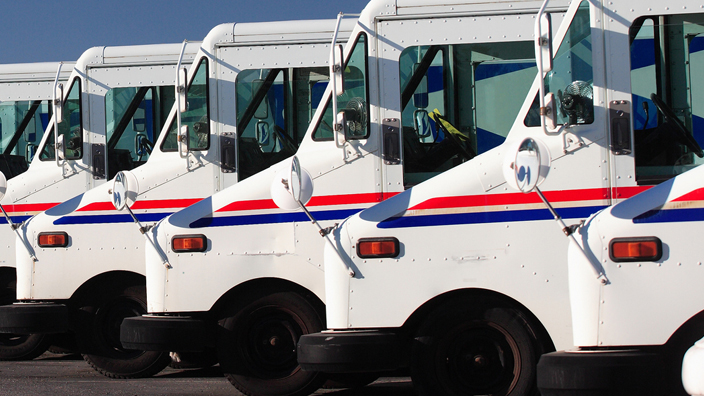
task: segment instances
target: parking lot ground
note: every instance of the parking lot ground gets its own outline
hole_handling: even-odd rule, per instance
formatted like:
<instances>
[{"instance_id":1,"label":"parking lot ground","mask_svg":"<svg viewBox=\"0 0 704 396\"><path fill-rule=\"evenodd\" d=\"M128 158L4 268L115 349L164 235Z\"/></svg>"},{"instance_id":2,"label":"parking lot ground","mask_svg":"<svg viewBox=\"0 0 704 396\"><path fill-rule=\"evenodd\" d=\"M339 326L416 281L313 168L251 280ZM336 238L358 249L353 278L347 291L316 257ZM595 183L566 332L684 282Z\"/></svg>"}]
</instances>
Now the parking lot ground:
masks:
<instances>
[{"instance_id":1,"label":"parking lot ground","mask_svg":"<svg viewBox=\"0 0 704 396\"><path fill-rule=\"evenodd\" d=\"M18 362L0 362L0 396L71 395L112 395L116 396L167 395L171 396L182 395L239 395L235 388L225 379L217 366L205 369L178 369L168 368L153 378L126 380L109 379L92 369L79 355L65 355L46 353L35 360ZM411 396L415 395L410 379L405 377L380 378L372 384L360 389L320 389L313 395L340 396Z\"/></svg>"}]
</instances>

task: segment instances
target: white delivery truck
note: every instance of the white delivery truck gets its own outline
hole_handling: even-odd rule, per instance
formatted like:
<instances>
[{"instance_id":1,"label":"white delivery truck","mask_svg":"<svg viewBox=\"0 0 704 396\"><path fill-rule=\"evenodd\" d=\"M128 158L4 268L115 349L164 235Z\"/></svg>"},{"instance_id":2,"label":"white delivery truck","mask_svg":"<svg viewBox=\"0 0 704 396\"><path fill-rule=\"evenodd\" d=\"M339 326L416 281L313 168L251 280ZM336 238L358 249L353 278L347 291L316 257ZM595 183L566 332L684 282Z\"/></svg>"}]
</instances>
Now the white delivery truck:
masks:
<instances>
[{"instance_id":1,"label":"white delivery truck","mask_svg":"<svg viewBox=\"0 0 704 396\"><path fill-rule=\"evenodd\" d=\"M241 180L293 154L328 82L327 62L335 20L244 24L224 24L213 28L203 42L187 75L179 79L178 107L187 110L182 113L172 109L146 163L133 171L140 188L140 201L132 208L139 220L147 225ZM119 326L123 317L146 313L144 238L135 229L130 215L116 212L110 202L111 183L103 184L33 217L22 225L17 243L17 297L20 303L0 310L0 317L7 317L0 330L13 329L17 326L28 332L55 332L68 330L76 334L79 349L92 366L107 376L124 378L150 375L161 370L168 361L168 352L146 352L121 348L119 341ZM346 40L348 28L339 37Z\"/></svg>"},{"instance_id":2,"label":"white delivery truck","mask_svg":"<svg viewBox=\"0 0 704 396\"><path fill-rule=\"evenodd\" d=\"M704 36L704 16L699 5L689 1L573 1L549 49L550 33L538 39L544 75L535 81L503 144L344 221L334 233L336 249L325 246L325 290L328 331L301 337L298 346L298 361L305 369L337 372L388 370L407 366L421 395L530 394L537 392L536 367L541 353L573 346L566 260L567 244L538 195L516 193L505 186L501 165L509 145L530 136L544 142L552 157L551 174L541 189L567 223L578 221L603 208L642 191L701 163L704 107L701 40ZM633 334L650 335L649 311L642 311L642 321L632 320L634 311L620 310L611 312L635 327L621 339L608 338L610 345L636 340ZM583 279L594 289L607 293L611 286L599 284L607 279L599 267ZM590 296L590 312L609 307L595 290ZM514 35L513 30L496 28L486 35ZM585 345L597 347L602 338L592 338ZM596 317L587 328L597 335ZM674 293L678 283L673 283L662 288ZM548 93L540 96L539 86L543 84ZM303 168L311 170L301 158ZM550 30L541 26L541 34Z\"/></svg>"},{"instance_id":3,"label":"white delivery truck","mask_svg":"<svg viewBox=\"0 0 704 396\"><path fill-rule=\"evenodd\" d=\"M26 111L23 131L18 130L13 139L9 131L2 159L11 166L0 168L9 180L6 194L0 202L13 224L19 224L36 214L96 186L103 184L117 172L137 167L148 158L151 143L157 136L174 102L175 69L183 46L178 44L140 46L96 47L86 50L75 63L52 64L52 70L41 71L30 66L14 71L15 77L42 76L42 80L31 80L2 84L2 94L3 127L10 127L11 111ZM14 301L16 293L15 246L16 235L13 227L3 225L0 229L0 283L3 295L8 295L6 303ZM46 347L43 335L20 336L25 330L8 328L0 336L7 344L0 347L0 358L29 358L42 353ZM41 87L43 103L39 101L11 104L12 95L27 95ZM184 61L190 64L199 45L192 42L185 50ZM59 158L55 157L55 139L66 142ZM56 107L62 112L58 130L52 113ZM0 323L4 327L6 317L0 314ZM53 106L54 97L62 103ZM27 170L20 175L21 164ZM10 144L16 141L14 150ZM55 81L58 72L60 79Z\"/></svg>"},{"instance_id":4,"label":"white delivery truck","mask_svg":"<svg viewBox=\"0 0 704 396\"><path fill-rule=\"evenodd\" d=\"M701 339L704 335L704 262L697 237L704 218L704 168L697 167L590 217L574 234L580 244L569 245L567 270L574 339L574 346L564 345L561 351L543 355L538 366L538 385L542 395L686 395L687 391L701 394L702 388ZM691 130L695 140L701 141L701 89L696 85L704 75L698 65L698 60L703 60L704 16L692 2L670 3L665 11L649 4L643 5L647 17L612 20L607 26L615 34L627 34L632 38L644 34L653 38L665 52L665 60L680 72L660 74L669 79L671 110L663 104L665 123L671 124L670 135L680 138ZM684 153L679 153L678 161L670 166L659 161L648 166L668 167L678 173L697 164ZM590 268L599 266L607 282L597 282ZM689 370L682 363L688 350L694 343ZM623 6L617 1L603 7L613 13ZM636 172L638 168L638 151L636 151Z\"/></svg>"},{"instance_id":5,"label":"white delivery truck","mask_svg":"<svg viewBox=\"0 0 704 396\"><path fill-rule=\"evenodd\" d=\"M33 157L51 118L53 89L58 74L58 82L65 83L73 67L73 63L44 62L0 65L0 171L9 179L26 171ZM0 360L17 360L34 358L46 350L48 340L42 335L28 335L0 334ZM0 256L0 305L10 304L15 301L15 265L13 256Z\"/></svg>"},{"instance_id":6,"label":"white delivery truck","mask_svg":"<svg viewBox=\"0 0 704 396\"><path fill-rule=\"evenodd\" d=\"M327 226L487 151L503 142L536 78L532 33L539 2L491 2L471 1L442 5L432 2L374 0L364 9L345 49L334 53L335 87L345 92L336 98L329 87L296 154L316 192L308 204L315 217ZM295 203L281 210L274 201L285 190L280 180L290 161L285 161L164 219L148 233L151 241L143 244L147 259L148 316L126 318L121 327L121 339L124 347L151 350L197 350L216 346L220 364L231 383L246 394L303 394L314 390L322 376L301 370L296 360L296 342L301 335L318 332L325 326L325 290L322 249L324 241ZM552 6L558 20L566 4ZM334 115L333 104L345 115ZM143 184L135 177L140 195Z\"/></svg>"}]
</instances>

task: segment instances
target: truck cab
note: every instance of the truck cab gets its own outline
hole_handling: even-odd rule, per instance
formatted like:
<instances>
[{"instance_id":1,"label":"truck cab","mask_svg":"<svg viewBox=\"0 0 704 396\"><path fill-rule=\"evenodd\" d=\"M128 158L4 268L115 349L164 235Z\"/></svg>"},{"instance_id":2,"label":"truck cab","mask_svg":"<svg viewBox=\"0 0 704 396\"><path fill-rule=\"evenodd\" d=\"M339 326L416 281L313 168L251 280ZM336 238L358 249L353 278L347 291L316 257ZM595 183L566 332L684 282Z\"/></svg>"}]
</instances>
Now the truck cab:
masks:
<instances>
[{"instance_id":1,"label":"truck cab","mask_svg":"<svg viewBox=\"0 0 704 396\"><path fill-rule=\"evenodd\" d=\"M327 331L302 336L298 344L298 360L303 369L339 373L408 368L421 395L491 394L518 395L537 393L536 369L541 353L573 346L570 294L564 237L538 195L517 193L507 187L503 174L505 156L511 146L529 136L543 142L551 155L550 176L540 188L565 221L576 223L601 210L699 165L702 161L698 122L701 102L697 44L701 29L699 9L686 1L671 3L665 9L658 2L580 2L573 2L555 34L538 35L550 29L514 28L490 30L511 37L534 32L541 59L538 75L511 121L503 142L465 162L341 222L334 231L334 243L325 247L325 286ZM590 272L589 281L600 287L595 275ZM592 308L600 306L592 293Z\"/></svg>"},{"instance_id":2,"label":"truck cab","mask_svg":"<svg viewBox=\"0 0 704 396\"><path fill-rule=\"evenodd\" d=\"M53 89L54 83L65 83L73 67L73 62L44 62L40 63L7 64L0 65L0 170L7 180L27 171L51 118ZM31 359L46 351L48 340L42 335L1 334L0 339L0 360L18 360ZM4 256L0 264L0 305L11 304L15 299L15 285L16 277L12 257Z\"/></svg>"},{"instance_id":3,"label":"truck cab","mask_svg":"<svg viewBox=\"0 0 704 396\"><path fill-rule=\"evenodd\" d=\"M246 24L224 24L214 27L203 41L186 73L180 69L175 104L166 118L147 161L139 167L127 171L139 185L139 202L130 210L147 228L169 214L243 180L294 153L302 137L301 129L308 124L327 82L327 60L335 21L320 20ZM92 366L105 375L119 378L148 376L159 372L168 363L169 351L126 350L119 343L119 325L123 317L146 313L144 239L129 214L117 212L109 201L113 182L100 184L33 217L22 225L17 242L18 303L12 307L14 320L1 329L9 329L14 324L28 323L20 330L41 333L68 332L75 334L80 352ZM343 28L340 39L347 37Z\"/></svg>"},{"instance_id":4,"label":"truck cab","mask_svg":"<svg viewBox=\"0 0 704 396\"><path fill-rule=\"evenodd\" d=\"M372 1L363 11L343 51L332 54L333 67L338 67L340 80L327 89L296 154L308 184L315 186L313 194L305 199L306 206L324 230L373 205L396 196L410 197L405 190L471 162L476 164L504 142L520 110L527 111L526 96L534 90L536 71L533 40L533 15L540 7L540 2L501 2L489 4L471 1L445 5L428 2ZM282 179L288 183L291 160L283 161L161 220L149 233L157 248L145 243L148 315L124 319L120 336L124 347L149 350L217 350L219 363L232 384L245 393L313 393L323 376L302 371L294 352L300 335L316 333L331 325L323 304L339 302L327 287L328 270L323 263L324 240L295 203L279 197L288 195ZM341 263L345 276L340 282L364 281L371 276ZM558 3L548 8L558 24L567 3ZM492 173L486 184L493 188L500 184ZM506 31L506 34L487 34L491 31ZM341 275L334 267L331 276ZM370 366L360 371L375 371Z\"/></svg>"}]
</instances>

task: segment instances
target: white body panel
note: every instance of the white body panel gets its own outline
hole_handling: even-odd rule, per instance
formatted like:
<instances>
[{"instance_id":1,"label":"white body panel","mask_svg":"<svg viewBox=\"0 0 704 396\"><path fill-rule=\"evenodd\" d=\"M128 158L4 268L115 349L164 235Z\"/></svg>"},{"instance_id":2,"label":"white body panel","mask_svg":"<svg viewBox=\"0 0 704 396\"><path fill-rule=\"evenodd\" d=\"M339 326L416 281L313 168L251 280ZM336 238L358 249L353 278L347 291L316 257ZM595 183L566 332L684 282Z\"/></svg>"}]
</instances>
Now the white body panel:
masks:
<instances>
[{"instance_id":1,"label":"white body panel","mask_svg":"<svg viewBox=\"0 0 704 396\"><path fill-rule=\"evenodd\" d=\"M155 227L152 234L166 253L171 269L165 268L158 254L147 248L148 311L152 313L202 312L211 310L230 292L257 280L275 278L304 287L328 304L328 326L334 328L400 326L416 307L444 290L479 284L502 291L530 304L540 315L551 318L548 324L563 345L571 344L568 300L564 297L544 305L545 299L554 296L567 297L565 268L544 269L542 257L524 262L515 261L516 252L539 250L562 242L560 231L548 220L540 222L540 231L551 237L544 245L533 247L521 239L525 232L535 233L534 229L517 223L515 235L503 237L504 224L473 225L471 233L483 238L473 247L460 244L445 234L465 235L465 231L442 233L444 240L429 239L442 235L421 236L419 246L407 245L404 261L382 260L383 264L354 263L355 277L350 279L346 266L327 257L335 257L301 211L278 209L271 200L270 186L281 178L278 172L289 167L288 160L166 218ZM366 32L368 40L368 71L370 111L370 137L366 139L349 141L343 149L336 148L333 141L317 141L311 138L316 122L315 118L297 153L301 166L313 177L314 195L307 206L324 228L345 218L345 213L355 212L403 191L403 170L401 164L387 164L381 160L383 122L386 118L400 118L399 55L406 47L435 43L497 43L532 40L533 17L522 13L537 10L539 2L521 3L521 10L515 14L512 3L502 2L490 5L467 3L454 12L450 7L440 7L447 18L433 19L439 7L424 5L401 17L392 4L374 0L364 11L345 51L347 58L361 30ZM488 152L449 172L457 189L447 194L504 194L502 171L498 166L503 160L500 149ZM599 164L605 155L594 142L604 141L604 114L600 113L599 123L583 130L582 137L589 147L581 150L579 158L564 157L560 163L565 164L561 180L571 179L568 189L605 188L604 171L597 165L577 181L570 175L584 158ZM409 202L421 202L438 191L440 183L426 182L427 189L415 188L361 213L374 214L376 208L392 215L401 212ZM171 251L171 238L184 234L204 234L209 242L205 253L179 253ZM459 276L452 272L459 268L482 268L482 274ZM520 136L533 132L522 126L522 116L511 133ZM500 17L466 18L477 6L484 13ZM550 253L550 261L564 261L565 248ZM557 154L562 151L562 137L558 136L550 142ZM604 206L609 202L604 198L575 204ZM447 255L450 246L464 245L467 249ZM505 35L487 36L486 31L505 31ZM556 12L552 17L558 25L563 15ZM326 252L325 272L321 271L324 247ZM428 261L442 265L442 269L427 266ZM435 253L427 251L430 246L443 247ZM350 247L347 239L338 243L346 249ZM534 97L537 87L534 83L529 97ZM510 281L508 274L521 273ZM555 3L553 11L565 5ZM432 28L417 28L432 23ZM525 101L524 113L531 101Z\"/></svg>"},{"instance_id":2,"label":"white body panel","mask_svg":"<svg viewBox=\"0 0 704 396\"><path fill-rule=\"evenodd\" d=\"M60 166L54 159L45 160L40 158L39 152L53 141L52 133L45 133L39 146L39 150L26 172L8 181L7 193L1 201L9 215L18 223L106 181L105 175L94 174L93 170L97 159L92 158L92 144L106 144L106 93L113 88L153 86L173 86L175 79L175 69L181 47L178 43L159 45L116 47L95 47L87 50L75 64L69 63L63 65L64 91L67 98L70 85L80 81L81 120L83 143L81 158L62 161ZM8 266L15 267L15 233L8 227L0 227L0 255ZM195 43L188 45L184 57L184 62L190 63L199 44ZM47 95L51 98L53 89L53 80L46 84ZM53 131L54 125L52 118L46 130ZM102 169L106 169L108 159L105 155ZM27 251L22 247L21 254L27 257Z\"/></svg>"},{"instance_id":3,"label":"white body panel","mask_svg":"<svg viewBox=\"0 0 704 396\"><path fill-rule=\"evenodd\" d=\"M258 24L223 24L213 29L205 39L189 72L189 81L194 78L198 64L207 65L207 82L210 144L207 149L189 152L184 160L177 151L165 151L161 149L167 134L163 132L154 146L154 150L147 163L132 171L138 182L139 200L132 210L145 225L149 225L177 210L194 203L238 181L238 173L222 171L219 138L237 130L235 85L238 74L249 69L274 69L293 70L297 68L326 67L334 21L287 21L278 26L279 35L261 35L262 26ZM112 183L106 183L33 218L23 227L33 245L38 260L35 264L25 255L17 258L18 272L23 277L18 283L18 299L69 299L81 285L100 274L124 271L145 275L144 239L128 214L116 212L110 203L109 189ZM54 249L43 249L36 246L38 232L67 231L71 240L68 248ZM238 32L249 38L247 44L238 44ZM176 114L173 108L164 129L170 125ZM340 35L341 39L347 37L343 29Z\"/></svg>"},{"instance_id":4,"label":"white body panel","mask_svg":"<svg viewBox=\"0 0 704 396\"><path fill-rule=\"evenodd\" d=\"M589 265L574 247L570 248L569 260L571 297L575 324L575 346L628 346L664 344L684 323L703 310L704 292L700 286L704 277L704 265L692 238L700 232L701 192L704 169L699 167L604 211L591 218L580 231L582 241L586 244L587 252L602 264L610 281L609 285L600 285L583 270ZM657 237L662 241L663 257L655 262L614 262L610 256L609 243L613 238L648 237Z\"/></svg>"}]
</instances>

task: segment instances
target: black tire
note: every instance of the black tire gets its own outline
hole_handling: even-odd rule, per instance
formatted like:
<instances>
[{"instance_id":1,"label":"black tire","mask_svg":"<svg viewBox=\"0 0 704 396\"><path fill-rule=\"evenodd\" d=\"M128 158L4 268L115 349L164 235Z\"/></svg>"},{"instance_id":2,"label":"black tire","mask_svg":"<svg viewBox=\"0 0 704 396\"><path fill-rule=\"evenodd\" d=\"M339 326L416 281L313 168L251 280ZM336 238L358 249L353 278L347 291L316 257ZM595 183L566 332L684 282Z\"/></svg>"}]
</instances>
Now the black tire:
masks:
<instances>
[{"instance_id":1,"label":"black tire","mask_svg":"<svg viewBox=\"0 0 704 396\"><path fill-rule=\"evenodd\" d=\"M78 345L83 357L95 370L108 377L122 379L151 377L167 367L171 360L168 352L128 350L123 348L120 342L120 325L123 319L127 317L138 316L146 313L146 285L132 285L121 289L107 288L98 295L90 295L95 303L88 305L83 305L78 311L76 332Z\"/></svg>"},{"instance_id":2,"label":"black tire","mask_svg":"<svg viewBox=\"0 0 704 396\"><path fill-rule=\"evenodd\" d=\"M412 380L420 395L436 396L445 395L531 395L537 393L536 376L536 366L542 349L533 335L537 334L521 311L494 298L454 299L431 313L418 330L412 350L411 367Z\"/></svg>"},{"instance_id":3,"label":"black tire","mask_svg":"<svg viewBox=\"0 0 704 396\"><path fill-rule=\"evenodd\" d=\"M50 347L50 336L45 334L33 334L29 335L23 334L0 334L0 360L8 361L31 360L43 354ZM16 301L16 281L14 271L3 271L0 281L0 305L9 305Z\"/></svg>"},{"instance_id":4,"label":"black tire","mask_svg":"<svg viewBox=\"0 0 704 396\"><path fill-rule=\"evenodd\" d=\"M311 394L322 385L325 379L321 373L301 370L296 358L297 343L301 335L322 331L323 325L322 316L308 299L294 292L278 292L256 298L233 315L221 321L222 329L217 341L218 358L223 372L232 385L246 395L273 396L299 396Z\"/></svg>"}]
</instances>

